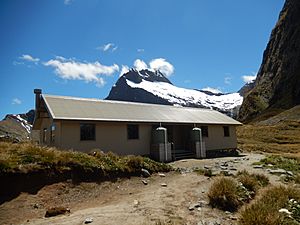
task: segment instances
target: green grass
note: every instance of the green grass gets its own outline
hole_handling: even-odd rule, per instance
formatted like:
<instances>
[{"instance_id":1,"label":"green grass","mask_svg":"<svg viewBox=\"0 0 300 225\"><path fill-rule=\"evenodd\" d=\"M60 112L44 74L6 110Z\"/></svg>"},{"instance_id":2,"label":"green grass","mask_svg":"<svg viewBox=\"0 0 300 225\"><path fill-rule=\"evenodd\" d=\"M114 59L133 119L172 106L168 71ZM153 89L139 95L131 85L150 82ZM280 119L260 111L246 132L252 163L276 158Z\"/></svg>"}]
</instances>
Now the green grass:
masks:
<instances>
[{"instance_id":1,"label":"green grass","mask_svg":"<svg viewBox=\"0 0 300 225\"><path fill-rule=\"evenodd\" d=\"M101 171L105 174L116 173L139 173L142 167L152 172L165 171L170 171L172 168L166 164L157 162L145 157L137 156L119 156L110 152L106 154L98 152L93 156L85 153L59 150L55 148L43 147L29 143L21 143L17 144L6 142L0 142L0 174L18 172L25 173L49 169L55 171L60 172L77 169L84 171Z\"/></svg>"},{"instance_id":2,"label":"green grass","mask_svg":"<svg viewBox=\"0 0 300 225\"><path fill-rule=\"evenodd\" d=\"M300 171L300 160L299 158L291 157L285 157L278 155L270 155L263 159L258 163L255 164L260 164L266 167L274 168L278 168L283 169L289 171L291 171L295 173L299 173ZM269 166L272 165L271 167Z\"/></svg>"}]
</instances>

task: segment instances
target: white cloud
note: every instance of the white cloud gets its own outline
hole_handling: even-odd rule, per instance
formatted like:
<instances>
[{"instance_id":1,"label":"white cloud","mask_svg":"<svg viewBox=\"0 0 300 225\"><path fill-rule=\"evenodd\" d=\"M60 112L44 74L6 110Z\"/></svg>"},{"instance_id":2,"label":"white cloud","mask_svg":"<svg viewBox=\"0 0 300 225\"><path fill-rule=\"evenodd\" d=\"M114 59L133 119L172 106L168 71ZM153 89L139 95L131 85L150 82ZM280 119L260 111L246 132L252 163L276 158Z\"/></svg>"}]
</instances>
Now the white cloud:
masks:
<instances>
[{"instance_id":1,"label":"white cloud","mask_svg":"<svg viewBox=\"0 0 300 225\"><path fill-rule=\"evenodd\" d=\"M149 65L147 65L147 63L140 59L136 59L134 62L133 67L134 68L139 71L142 70L147 69L151 71L156 71L158 70L167 77L171 76L174 72L174 66L170 63L165 60L166 59L160 58L156 58L158 59L154 59L149 62ZM126 67L127 69L130 67L122 65L122 70L124 66L124 72ZM121 71L121 76L122 74L122 72Z\"/></svg>"},{"instance_id":2,"label":"white cloud","mask_svg":"<svg viewBox=\"0 0 300 225\"><path fill-rule=\"evenodd\" d=\"M122 65L121 71L119 76L121 77L121 76L129 71L129 67L126 65Z\"/></svg>"},{"instance_id":3,"label":"white cloud","mask_svg":"<svg viewBox=\"0 0 300 225\"><path fill-rule=\"evenodd\" d=\"M202 89L204 91L208 91L213 93L216 94L222 93L222 91L221 90L217 88L206 87Z\"/></svg>"},{"instance_id":4,"label":"white cloud","mask_svg":"<svg viewBox=\"0 0 300 225\"><path fill-rule=\"evenodd\" d=\"M64 4L67 5L71 4L72 0L64 0Z\"/></svg>"},{"instance_id":5,"label":"white cloud","mask_svg":"<svg viewBox=\"0 0 300 225\"><path fill-rule=\"evenodd\" d=\"M150 61L149 65L152 70L158 70L164 74L167 77L171 76L174 72L174 66L170 63L165 60L166 59L161 58L157 58Z\"/></svg>"},{"instance_id":6,"label":"white cloud","mask_svg":"<svg viewBox=\"0 0 300 225\"><path fill-rule=\"evenodd\" d=\"M146 51L143 49L136 49L138 50L136 51L140 53Z\"/></svg>"},{"instance_id":7,"label":"white cloud","mask_svg":"<svg viewBox=\"0 0 300 225\"><path fill-rule=\"evenodd\" d=\"M147 64L143 61L139 59L136 59L134 62L134 68L139 71L141 70L148 69L148 68Z\"/></svg>"},{"instance_id":8,"label":"white cloud","mask_svg":"<svg viewBox=\"0 0 300 225\"><path fill-rule=\"evenodd\" d=\"M39 58L35 58L30 55L26 54L23 54L20 58L19 56L19 59L26 61L35 63L36 64L41 60Z\"/></svg>"},{"instance_id":9,"label":"white cloud","mask_svg":"<svg viewBox=\"0 0 300 225\"><path fill-rule=\"evenodd\" d=\"M224 82L225 84L230 85L231 83L232 77L231 77L228 76L224 78Z\"/></svg>"},{"instance_id":10,"label":"white cloud","mask_svg":"<svg viewBox=\"0 0 300 225\"><path fill-rule=\"evenodd\" d=\"M111 51L113 52L117 50L118 48L118 46L114 46L116 47L113 47Z\"/></svg>"},{"instance_id":11,"label":"white cloud","mask_svg":"<svg viewBox=\"0 0 300 225\"><path fill-rule=\"evenodd\" d=\"M246 75L242 76L242 78L244 82L249 84L250 83L254 82L257 76L257 74L253 72L252 71L252 75Z\"/></svg>"},{"instance_id":12,"label":"white cloud","mask_svg":"<svg viewBox=\"0 0 300 225\"><path fill-rule=\"evenodd\" d=\"M15 97L12 101L12 104L15 105L20 105L22 102L20 99L16 98Z\"/></svg>"},{"instance_id":13,"label":"white cloud","mask_svg":"<svg viewBox=\"0 0 300 225\"><path fill-rule=\"evenodd\" d=\"M93 63L87 62L82 62L76 61L73 59L66 59L62 57L57 57L57 58L49 60L49 61L44 63L45 66L50 66L54 68L57 75L63 79L70 80L83 80L87 82L95 82L99 87L104 85L105 83L104 78L99 76L104 75L108 76L113 74L118 71L119 71L119 67L115 64L111 66L106 66L101 64L97 61Z\"/></svg>"},{"instance_id":14,"label":"white cloud","mask_svg":"<svg viewBox=\"0 0 300 225\"><path fill-rule=\"evenodd\" d=\"M118 49L118 45L117 47L114 43L109 43L107 44L106 44L102 46L97 47L96 49L101 50L104 52L111 50L111 52L113 52L117 50Z\"/></svg>"}]
</instances>

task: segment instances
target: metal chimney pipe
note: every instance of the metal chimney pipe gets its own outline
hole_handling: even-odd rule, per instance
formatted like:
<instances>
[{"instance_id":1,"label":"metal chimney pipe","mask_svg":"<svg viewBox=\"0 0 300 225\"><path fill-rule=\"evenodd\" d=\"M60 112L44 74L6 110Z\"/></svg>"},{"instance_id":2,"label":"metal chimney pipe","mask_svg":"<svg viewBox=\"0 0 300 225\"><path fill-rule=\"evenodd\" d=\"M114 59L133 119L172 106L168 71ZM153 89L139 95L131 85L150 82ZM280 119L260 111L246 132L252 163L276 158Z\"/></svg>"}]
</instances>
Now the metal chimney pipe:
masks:
<instances>
[{"instance_id":1,"label":"metal chimney pipe","mask_svg":"<svg viewBox=\"0 0 300 225\"><path fill-rule=\"evenodd\" d=\"M35 99L35 109L37 112L40 106L41 97L42 91L41 89L34 89Z\"/></svg>"}]
</instances>

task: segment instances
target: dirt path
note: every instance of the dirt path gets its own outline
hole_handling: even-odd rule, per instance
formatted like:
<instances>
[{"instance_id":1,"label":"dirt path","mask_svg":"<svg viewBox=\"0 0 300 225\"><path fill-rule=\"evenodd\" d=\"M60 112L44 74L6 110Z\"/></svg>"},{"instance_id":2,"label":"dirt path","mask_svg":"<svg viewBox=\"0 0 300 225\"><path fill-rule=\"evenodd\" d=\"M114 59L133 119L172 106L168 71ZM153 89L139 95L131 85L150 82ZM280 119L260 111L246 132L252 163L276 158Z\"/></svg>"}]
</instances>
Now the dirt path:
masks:
<instances>
[{"instance_id":1,"label":"dirt path","mask_svg":"<svg viewBox=\"0 0 300 225\"><path fill-rule=\"evenodd\" d=\"M22 194L15 199L0 206L0 218L1 224L56 224L69 225L84 224L85 219L89 217L93 219L92 224L100 224L102 225L111 224L205 224L209 222L216 222L216 224L236 224L236 215L230 213L226 213L212 208L206 204L208 201L207 192L214 178L210 178L203 176L191 171L195 168L202 168L207 167L213 170L221 170L222 166L231 173L235 173L240 170L246 169L250 172L263 173L270 177L271 182L278 182L278 176L271 176L265 171L261 169L254 169L252 163L258 161L264 157L262 154L250 154L243 157L232 157L213 159L193 160L183 160L172 163L175 168L179 168L180 172L172 172L163 177L156 174L147 179L148 185L142 184L142 178L121 179L114 182L105 182L100 184L92 183L83 183L79 185L73 185L70 183L60 183L47 186L40 190L36 195ZM62 205L71 208L71 214L48 218L43 218L47 208ZM201 200L201 207L190 209L188 208L193 205ZM163 188L162 183L168 185Z\"/></svg>"}]
</instances>

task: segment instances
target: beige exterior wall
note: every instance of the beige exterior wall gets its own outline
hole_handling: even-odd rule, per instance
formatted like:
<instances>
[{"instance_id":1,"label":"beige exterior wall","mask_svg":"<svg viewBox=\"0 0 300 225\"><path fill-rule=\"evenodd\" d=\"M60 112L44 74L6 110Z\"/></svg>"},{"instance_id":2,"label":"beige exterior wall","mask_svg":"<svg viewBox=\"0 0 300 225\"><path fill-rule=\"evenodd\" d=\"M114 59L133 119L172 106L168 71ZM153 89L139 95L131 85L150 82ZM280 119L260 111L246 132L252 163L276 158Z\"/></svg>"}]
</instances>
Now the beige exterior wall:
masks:
<instances>
[{"instance_id":1,"label":"beige exterior wall","mask_svg":"<svg viewBox=\"0 0 300 225\"><path fill-rule=\"evenodd\" d=\"M55 145L61 148L66 149L72 149L87 152L91 151L93 149L99 149L105 152L111 151L120 155L126 155L130 154L141 155L150 155L151 130L152 126L148 124L139 124L139 139L133 140L127 140L127 123L116 123L112 122L108 123L102 122L96 122L96 140L92 141L80 141L80 122L75 122L61 121L57 122L56 131L56 141Z\"/></svg>"},{"instance_id":2,"label":"beige exterior wall","mask_svg":"<svg viewBox=\"0 0 300 225\"><path fill-rule=\"evenodd\" d=\"M127 155L131 154L138 155L150 155L151 140L152 124L139 124L139 139L135 140L127 140L127 123L107 122L93 122L96 126L96 140L92 141L80 141L80 121L53 121L50 119L43 119L40 132L40 143L45 145L54 146L64 149L72 149L85 152L89 152L93 149L99 149L105 152L111 151L120 155ZM233 149L237 147L236 126L229 126L230 132L230 137L224 137L223 125L208 125L208 137L202 137L207 151L214 150L229 149ZM51 143L51 126L55 126L54 139ZM46 143L43 142L43 129L47 127L46 138ZM178 132L174 132L174 139L179 140L183 138L178 136ZM177 129L182 130L181 125L176 128Z\"/></svg>"},{"instance_id":3,"label":"beige exterior wall","mask_svg":"<svg viewBox=\"0 0 300 225\"><path fill-rule=\"evenodd\" d=\"M229 126L230 137L224 137L224 133L223 126L219 125L209 125L208 128L208 137L203 137L203 141L205 142L206 151L213 150L232 149L237 148L236 126Z\"/></svg>"},{"instance_id":4,"label":"beige exterior wall","mask_svg":"<svg viewBox=\"0 0 300 225\"><path fill-rule=\"evenodd\" d=\"M44 118L41 123L41 129L39 131L39 143L42 145L48 145L49 147L50 143L50 132L52 121L52 119L48 118ZM45 141L44 138L44 129L46 129L45 136Z\"/></svg>"}]
</instances>

